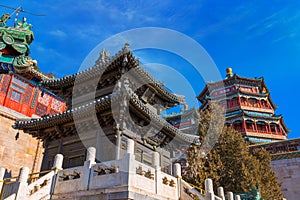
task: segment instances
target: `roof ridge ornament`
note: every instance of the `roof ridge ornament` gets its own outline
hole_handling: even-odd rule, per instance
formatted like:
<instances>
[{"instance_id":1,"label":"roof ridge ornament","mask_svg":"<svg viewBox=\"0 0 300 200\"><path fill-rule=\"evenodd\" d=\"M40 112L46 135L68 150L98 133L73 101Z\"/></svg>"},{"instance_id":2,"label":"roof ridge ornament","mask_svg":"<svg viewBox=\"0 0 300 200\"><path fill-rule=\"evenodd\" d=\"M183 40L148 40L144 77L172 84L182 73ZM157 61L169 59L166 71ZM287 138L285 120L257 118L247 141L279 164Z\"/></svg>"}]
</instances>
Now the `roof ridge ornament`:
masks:
<instances>
[{"instance_id":1,"label":"roof ridge ornament","mask_svg":"<svg viewBox=\"0 0 300 200\"><path fill-rule=\"evenodd\" d=\"M124 45L124 47L122 49L123 52L126 53L130 51L130 45L127 41Z\"/></svg>"},{"instance_id":2,"label":"roof ridge ornament","mask_svg":"<svg viewBox=\"0 0 300 200\"><path fill-rule=\"evenodd\" d=\"M17 20L16 24L16 28L28 30L31 30L32 26L32 24L29 24L27 21L26 17L23 17L23 21Z\"/></svg>"},{"instance_id":3,"label":"roof ridge ornament","mask_svg":"<svg viewBox=\"0 0 300 200\"><path fill-rule=\"evenodd\" d=\"M109 61L110 59L110 52L105 50L106 49L102 49L101 53L100 51L100 56L97 61L99 61L101 63L105 63Z\"/></svg>"},{"instance_id":4,"label":"roof ridge ornament","mask_svg":"<svg viewBox=\"0 0 300 200\"><path fill-rule=\"evenodd\" d=\"M233 75L232 68L226 68L226 78L224 79L227 79L233 77Z\"/></svg>"}]
</instances>

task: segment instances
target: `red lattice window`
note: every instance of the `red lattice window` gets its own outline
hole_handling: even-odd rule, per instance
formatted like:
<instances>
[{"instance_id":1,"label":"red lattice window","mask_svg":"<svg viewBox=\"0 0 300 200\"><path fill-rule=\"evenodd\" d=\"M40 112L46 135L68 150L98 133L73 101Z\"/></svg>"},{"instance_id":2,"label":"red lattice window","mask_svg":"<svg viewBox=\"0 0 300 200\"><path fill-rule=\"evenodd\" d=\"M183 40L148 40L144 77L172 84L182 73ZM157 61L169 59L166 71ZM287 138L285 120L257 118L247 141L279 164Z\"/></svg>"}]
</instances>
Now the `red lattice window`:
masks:
<instances>
[{"instance_id":1,"label":"red lattice window","mask_svg":"<svg viewBox=\"0 0 300 200\"><path fill-rule=\"evenodd\" d=\"M49 105L49 104L51 97L49 94L45 93L42 95L44 96L40 95L39 94L38 101L38 102L43 104L44 105Z\"/></svg>"},{"instance_id":2,"label":"red lattice window","mask_svg":"<svg viewBox=\"0 0 300 200\"><path fill-rule=\"evenodd\" d=\"M10 98L15 101L18 102L22 101L21 100L21 93L15 90L13 90L12 89Z\"/></svg>"},{"instance_id":3,"label":"red lattice window","mask_svg":"<svg viewBox=\"0 0 300 200\"><path fill-rule=\"evenodd\" d=\"M24 98L23 103L28 104L30 103L30 100L32 93L33 88L30 86L29 85L24 95Z\"/></svg>"},{"instance_id":4,"label":"red lattice window","mask_svg":"<svg viewBox=\"0 0 300 200\"><path fill-rule=\"evenodd\" d=\"M46 114L47 110L47 107L39 103L38 103L36 107L35 114L39 115L37 116L42 116Z\"/></svg>"},{"instance_id":5,"label":"red lattice window","mask_svg":"<svg viewBox=\"0 0 300 200\"><path fill-rule=\"evenodd\" d=\"M60 112L61 111L63 106L63 102L60 101L54 98L52 100L51 109L53 109Z\"/></svg>"},{"instance_id":6,"label":"red lattice window","mask_svg":"<svg viewBox=\"0 0 300 200\"><path fill-rule=\"evenodd\" d=\"M4 75L2 79L2 86L0 91L3 93L6 93L8 89L10 82L10 76L8 75Z\"/></svg>"}]
</instances>

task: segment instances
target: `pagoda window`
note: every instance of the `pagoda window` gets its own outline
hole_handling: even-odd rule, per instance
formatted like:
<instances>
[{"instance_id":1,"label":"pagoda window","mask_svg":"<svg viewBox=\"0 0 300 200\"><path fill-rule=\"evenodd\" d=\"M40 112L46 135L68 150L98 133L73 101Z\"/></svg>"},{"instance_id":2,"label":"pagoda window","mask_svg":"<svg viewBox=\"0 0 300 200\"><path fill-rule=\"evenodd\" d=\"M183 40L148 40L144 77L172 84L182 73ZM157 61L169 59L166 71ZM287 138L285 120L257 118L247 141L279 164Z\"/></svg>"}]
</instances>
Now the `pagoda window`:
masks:
<instances>
[{"instance_id":1,"label":"pagoda window","mask_svg":"<svg viewBox=\"0 0 300 200\"><path fill-rule=\"evenodd\" d=\"M269 106L266 100L261 100L261 104L263 108L269 108Z\"/></svg>"},{"instance_id":2,"label":"pagoda window","mask_svg":"<svg viewBox=\"0 0 300 200\"><path fill-rule=\"evenodd\" d=\"M241 97L240 99L241 101L241 105L246 106L247 106L247 99L245 97Z\"/></svg>"},{"instance_id":3,"label":"pagoda window","mask_svg":"<svg viewBox=\"0 0 300 200\"><path fill-rule=\"evenodd\" d=\"M247 131L255 132L256 130L255 129L254 122L251 120L246 120L246 127Z\"/></svg>"},{"instance_id":4,"label":"pagoda window","mask_svg":"<svg viewBox=\"0 0 300 200\"><path fill-rule=\"evenodd\" d=\"M267 123L266 123L262 121L259 121L256 123L257 125L258 132L267 132Z\"/></svg>"},{"instance_id":5,"label":"pagoda window","mask_svg":"<svg viewBox=\"0 0 300 200\"><path fill-rule=\"evenodd\" d=\"M274 123L271 123L270 125L271 133L278 133L278 125Z\"/></svg>"},{"instance_id":6,"label":"pagoda window","mask_svg":"<svg viewBox=\"0 0 300 200\"><path fill-rule=\"evenodd\" d=\"M259 101L258 100L253 98L249 98L249 104L253 107L258 107L259 105Z\"/></svg>"},{"instance_id":7,"label":"pagoda window","mask_svg":"<svg viewBox=\"0 0 300 200\"><path fill-rule=\"evenodd\" d=\"M238 98L236 97L235 96L232 100L232 107L235 107L239 105L238 102Z\"/></svg>"},{"instance_id":8,"label":"pagoda window","mask_svg":"<svg viewBox=\"0 0 300 200\"><path fill-rule=\"evenodd\" d=\"M233 122L233 126L236 131L242 132L243 130L242 121L240 120L236 120L238 121Z\"/></svg>"}]
</instances>

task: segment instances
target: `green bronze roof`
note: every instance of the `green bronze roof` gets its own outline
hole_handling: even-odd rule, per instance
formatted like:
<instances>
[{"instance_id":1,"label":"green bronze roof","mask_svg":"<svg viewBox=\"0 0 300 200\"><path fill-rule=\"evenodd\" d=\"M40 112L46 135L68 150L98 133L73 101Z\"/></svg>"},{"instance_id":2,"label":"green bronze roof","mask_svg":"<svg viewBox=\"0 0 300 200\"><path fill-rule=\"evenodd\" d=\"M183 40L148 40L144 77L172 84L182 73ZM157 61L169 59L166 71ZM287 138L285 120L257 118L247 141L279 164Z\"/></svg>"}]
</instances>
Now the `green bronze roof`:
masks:
<instances>
[{"instance_id":1,"label":"green bronze roof","mask_svg":"<svg viewBox=\"0 0 300 200\"><path fill-rule=\"evenodd\" d=\"M30 52L30 45L34 39L34 35L32 29L31 31L32 25L26 22L26 18L23 18L23 21L18 20L14 27L9 27L5 24L10 17L9 14L4 14L0 19L0 63L4 63L9 64L13 66L9 71L19 74L25 77L30 79L34 76L37 81L52 79L51 75L45 74L41 72L37 66L37 61L33 60L32 58L28 56Z\"/></svg>"},{"instance_id":2,"label":"green bronze roof","mask_svg":"<svg viewBox=\"0 0 300 200\"><path fill-rule=\"evenodd\" d=\"M34 35L31 29L32 25L27 23L25 18L24 17L23 22L19 21L17 23L16 27L7 27L6 24L2 24L2 26L0 26L0 50L2 50L9 47L10 48L14 49L17 53L19 55L28 55L30 52L29 44L30 45L34 39Z\"/></svg>"}]
</instances>

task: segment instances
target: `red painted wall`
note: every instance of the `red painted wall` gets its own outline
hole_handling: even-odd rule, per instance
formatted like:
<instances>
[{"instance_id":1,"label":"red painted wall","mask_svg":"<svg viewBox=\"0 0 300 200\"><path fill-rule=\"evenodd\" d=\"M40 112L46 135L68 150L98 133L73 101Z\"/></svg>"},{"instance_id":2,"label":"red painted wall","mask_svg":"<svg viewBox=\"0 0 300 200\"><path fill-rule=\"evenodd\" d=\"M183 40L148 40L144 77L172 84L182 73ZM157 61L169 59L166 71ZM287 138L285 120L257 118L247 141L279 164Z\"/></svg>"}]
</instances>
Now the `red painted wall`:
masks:
<instances>
[{"instance_id":1,"label":"red painted wall","mask_svg":"<svg viewBox=\"0 0 300 200\"><path fill-rule=\"evenodd\" d=\"M2 105L30 117L34 114L40 116L49 114L51 115L62 112L66 109L66 104L61 100L56 97L50 93L44 90L44 92L39 88L30 84L30 82L17 75L2 74L0 77L0 105Z\"/></svg>"}]
</instances>

